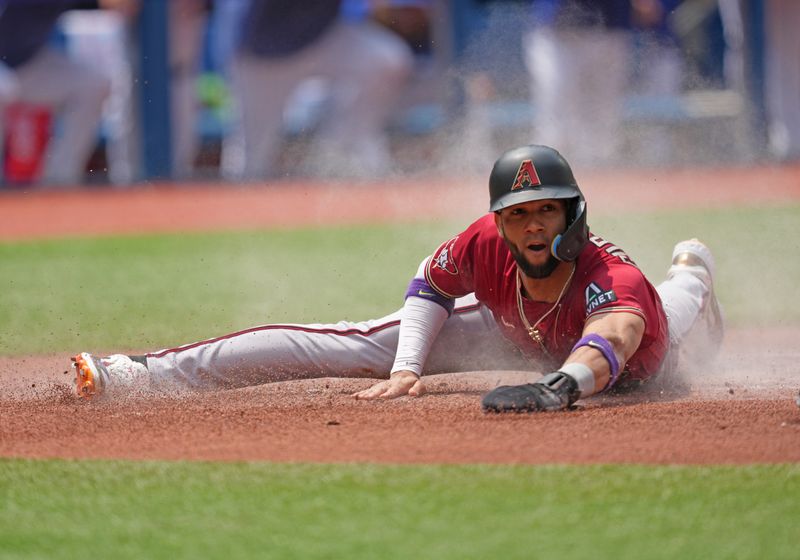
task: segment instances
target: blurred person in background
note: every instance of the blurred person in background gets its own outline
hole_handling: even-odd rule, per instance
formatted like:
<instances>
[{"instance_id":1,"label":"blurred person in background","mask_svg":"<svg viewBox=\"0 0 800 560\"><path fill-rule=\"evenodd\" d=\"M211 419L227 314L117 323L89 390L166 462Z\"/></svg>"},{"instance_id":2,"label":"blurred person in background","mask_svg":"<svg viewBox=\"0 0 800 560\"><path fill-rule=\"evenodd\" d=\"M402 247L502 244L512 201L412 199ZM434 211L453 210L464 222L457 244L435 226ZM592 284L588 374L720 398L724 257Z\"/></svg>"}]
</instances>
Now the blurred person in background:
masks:
<instances>
[{"instance_id":1,"label":"blurred person in background","mask_svg":"<svg viewBox=\"0 0 800 560\"><path fill-rule=\"evenodd\" d=\"M800 159L800 62L800 35L796 32L800 25L800 2L789 0L766 0L762 3L751 3L746 0L717 0L725 38L724 76L728 87L741 94L753 114L749 116L747 136L751 151L760 154L770 154L779 161L791 161ZM759 59L754 60L754 35L759 37L763 31L764 49L763 57L764 71L763 91L758 88L762 86L758 72ZM763 7L764 25L763 30L757 29L758 19L753 17L758 13L759 6ZM763 106L755 106L762 92ZM766 150L761 142L766 137Z\"/></svg>"},{"instance_id":2,"label":"blurred person in background","mask_svg":"<svg viewBox=\"0 0 800 560\"><path fill-rule=\"evenodd\" d=\"M723 55L723 74L725 85L729 88L745 96L747 90L746 75L744 25L740 2L743 0L717 0L718 7L725 44L725 49Z\"/></svg>"},{"instance_id":3,"label":"blurred person in background","mask_svg":"<svg viewBox=\"0 0 800 560\"><path fill-rule=\"evenodd\" d=\"M409 46L400 36L374 21L368 8L359 11L353 3L330 0L251 0L241 19L240 39L232 60L233 91L240 115L223 145L222 167L224 176L234 179L261 179L280 175L278 158L282 143L285 110L290 97L301 83L311 77L323 78L328 85L330 96L304 168L321 176L364 177L386 174L393 166L385 127L412 72L413 55Z\"/></svg>"},{"instance_id":4,"label":"blurred person in background","mask_svg":"<svg viewBox=\"0 0 800 560\"><path fill-rule=\"evenodd\" d=\"M106 154L109 170L109 177L114 184L123 186L141 178L141 133L137 74L141 44L149 38L138 36L138 21L142 10L148 7L145 0L127 0L128 10L125 18L111 17L118 15L93 11L72 12L63 19L62 26L70 52L79 59L103 72L111 82L111 94L104 117L106 132ZM170 0L165 6L170 97L171 163L171 177L177 179L192 178L200 140L196 130L199 114L198 83L208 15L213 3L209 0Z\"/></svg>"},{"instance_id":5,"label":"blurred person in background","mask_svg":"<svg viewBox=\"0 0 800 560\"><path fill-rule=\"evenodd\" d=\"M5 64L0 57L0 187L4 182L4 174L6 165L5 150L5 138L6 134L5 127L6 113L7 109L15 100L19 98L19 88L17 80L12 69ZM2 17L2 13L0 13L0 18ZM0 6L0 10L4 9Z\"/></svg>"},{"instance_id":6,"label":"blurred person in background","mask_svg":"<svg viewBox=\"0 0 800 560\"><path fill-rule=\"evenodd\" d=\"M684 0L632 0L633 59L630 92L643 97L647 101L655 103L678 96L682 91L685 66L683 56L670 17ZM646 147L639 155L639 161L652 164L663 164L672 161L674 154L674 145L670 130L655 124L636 129L635 142Z\"/></svg>"},{"instance_id":7,"label":"blurred person in background","mask_svg":"<svg viewBox=\"0 0 800 560\"><path fill-rule=\"evenodd\" d=\"M536 108L535 136L538 141L552 145L571 153L574 162L589 165L614 164L619 154L624 100L629 91L629 71L633 62L631 54L636 32L648 48L642 50L641 68L649 68L644 82L649 93L673 92L679 83L680 73L679 57L669 36L666 18L679 2L672 0L532 0L532 27L523 38L523 50L530 77L530 89L533 103Z\"/></svg>"},{"instance_id":8,"label":"blurred person in background","mask_svg":"<svg viewBox=\"0 0 800 560\"><path fill-rule=\"evenodd\" d=\"M100 0L96 2L73 0L50 0L46 2L33 2L22 0L0 0L0 63L5 66L0 69L0 143L6 135L5 120L25 106L36 114L33 134L44 132L47 145L42 182L63 185L80 183L84 177L86 164L96 144L103 102L108 95L110 86L108 79L89 66L73 59L50 43L58 18L65 12L72 9L105 7L127 10L131 2L124 0ZM51 126L56 118L59 124L57 135Z\"/></svg>"},{"instance_id":9,"label":"blurred person in background","mask_svg":"<svg viewBox=\"0 0 800 560\"><path fill-rule=\"evenodd\" d=\"M618 151L623 103L627 82L633 6L631 0L532 0L532 28L523 38L525 60L530 74L532 100L536 108L535 141L554 146L558 149L572 154L574 164L600 165L613 163Z\"/></svg>"},{"instance_id":10,"label":"blurred person in background","mask_svg":"<svg viewBox=\"0 0 800 560\"><path fill-rule=\"evenodd\" d=\"M796 0L765 0L766 81L765 86L765 100L770 151L774 157L781 161L800 161L800 31L800 3Z\"/></svg>"},{"instance_id":11,"label":"blurred person in background","mask_svg":"<svg viewBox=\"0 0 800 560\"><path fill-rule=\"evenodd\" d=\"M172 129L172 166L173 178L180 179L190 178L194 172L194 163L199 147L199 138L196 132L196 124L199 112L199 103L197 93L197 84L208 16L213 5L210 0L170 0L168 7L169 24L168 28L169 38L171 115Z\"/></svg>"}]
</instances>

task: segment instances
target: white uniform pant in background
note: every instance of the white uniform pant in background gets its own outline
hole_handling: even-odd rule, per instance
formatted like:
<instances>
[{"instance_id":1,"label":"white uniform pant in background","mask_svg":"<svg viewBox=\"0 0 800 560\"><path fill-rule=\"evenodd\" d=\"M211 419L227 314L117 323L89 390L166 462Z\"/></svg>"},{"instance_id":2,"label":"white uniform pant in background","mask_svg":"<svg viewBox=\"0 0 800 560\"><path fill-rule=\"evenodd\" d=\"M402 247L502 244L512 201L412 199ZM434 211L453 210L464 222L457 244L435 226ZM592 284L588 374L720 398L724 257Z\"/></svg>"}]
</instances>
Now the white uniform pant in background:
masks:
<instances>
[{"instance_id":1,"label":"white uniform pant in background","mask_svg":"<svg viewBox=\"0 0 800 560\"><path fill-rule=\"evenodd\" d=\"M536 142L551 146L563 153L568 154L572 163L594 165L611 163L616 155L621 133L621 121L624 95L626 91L629 37L627 32L598 29L560 30L537 28L523 38L523 51L530 76L532 101L535 109L534 135Z\"/></svg>"},{"instance_id":2,"label":"white uniform pant in background","mask_svg":"<svg viewBox=\"0 0 800 560\"><path fill-rule=\"evenodd\" d=\"M295 54L285 57L268 58L239 53L233 58L233 88L240 115L223 147L223 174L230 179L260 179L277 174L276 163L282 139L285 109L290 95L304 79L311 77L325 78L331 86L330 106L320 128L312 159L304 163L310 171L345 176L368 176L386 172L390 164L390 154L385 127L413 67L413 57L409 47L395 34L371 23L348 23L338 22L318 40Z\"/></svg>"},{"instance_id":3,"label":"white uniform pant in background","mask_svg":"<svg viewBox=\"0 0 800 560\"><path fill-rule=\"evenodd\" d=\"M800 3L796 0L767 0L765 4L766 36L766 102L770 147L773 155L782 160L800 160L800 32Z\"/></svg>"},{"instance_id":4,"label":"white uniform pant in background","mask_svg":"<svg viewBox=\"0 0 800 560\"><path fill-rule=\"evenodd\" d=\"M85 167L98 139L98 130L104 102L110 91L109 81L100 73L86 65L75 61L62 52L45 47L24 65L12 71L16 81L17 98L10 101L23 101L28 104L47 106L59 126L51 138L45 160L44 182L59 184L79 184L84 177ZM0 119L0 136L3 128Z\"/></svg>"},{"instance_id":5,"label":"white uniform pant in background","mask_svg":"<svg viewBox=\"0 0 800 560\"><path fill-rule=\"evenodd\" d=\"M0 183L2 183L4 168L4 162L2 158L4 153L5 127L4 123L6 108L12 103L19 99L19 83L13 70L0 61Z\"/></svg>"},{"instance_id":6,"label":"white uniform pant in background","mask_svg":"<svg viewBox=\"0 0 800 560\"><path fill-rule=\"evenodd\" d=\"M380 319L355 323L344 321L335 324L271 325L256 327L221 337L147 355L147 364L154 387L159 389L184 388L239 387L286 380L327 377L357 377L388 378L396 353L401 310ZM500 333L490 311L485 306L477 304L472 295L458 300L455 311L447 321L434 344L425 368L426 373L508 369L517 370L530 369L530 363Z\"/></svg>"},{"instance_id":7,"label":"white uniform pant in background","mask_svg":"<svg viewBox=\"0 0 800 560\"><path fill-rule=\"evenodd\" d=\"M141 129L139 103L139 86L135 78L140 45L134 33L131 23L114 10L77 10L68 12L62 17L61 24L71 56L75 59L102 72L110 82L110 96L105 108L106 144L109 177L116 186L126 187L142 177ZM191 178L199 145L195 127L200 109L196 91L207 16L204 0L170 0L168 7L168 23L170 90L170 107L172 174L175 179Z\"/></svg>"},{"instance_id":8,"label":"white uniform pant in background","mask_svg":"<svg viewBox=\"0 0 800 560\"><path fill-rule=\"evenodd\" d=\"M194 170L194 162L199 146L199 138L195 126L198 116L200 105L197 95L197 81L207 16L204 0L170 0L168 7L169 26L168 30L170 65L170 77L172 152L172 166L173 178L180 179L190 178Z\"/></svg>"},{"instance_id":9,"label":"white uniform pant in background","mask_svg":"<svg viewBox=\"0 0 800 560\"><path fill-rule=\"evenodd\" d=\"M135 71L131 61L135 58L133 44L130 38L130 23L119 13L113 10L71 10L61 16L59 25L66 38L66 45L70 57L79 63L89 66L102 73L110 83L110 93L103 110L106 158L109 179L116 186L128 186L140 177L141 148L137 140L139 132L138 113L133 89Z\"/></svg>"},{"instance_id":10,"label":"white uniform pant in background","mask_svg":"<svg viewBox=\"0 0 800 560\"><path fill-rule=\"evenodd\" d=\"M13 71L0 60L0 105L7 105L19 97L19 86Z\"/></svg>"}]
</instances>

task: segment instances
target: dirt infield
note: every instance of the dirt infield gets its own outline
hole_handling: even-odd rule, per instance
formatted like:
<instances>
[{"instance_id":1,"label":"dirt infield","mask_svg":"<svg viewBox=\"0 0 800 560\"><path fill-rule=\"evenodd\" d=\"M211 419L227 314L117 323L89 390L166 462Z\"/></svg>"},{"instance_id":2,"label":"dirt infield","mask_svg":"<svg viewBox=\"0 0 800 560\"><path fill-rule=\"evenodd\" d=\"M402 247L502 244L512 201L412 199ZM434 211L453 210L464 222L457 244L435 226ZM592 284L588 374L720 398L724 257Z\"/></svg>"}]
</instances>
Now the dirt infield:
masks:
<instances>
[{"instance_id":1,"label":"dirt infield","mask_svg":"<svg viewBox=\"0 0 800 560\"><path fill-rule=\"evenodd\" d=\"M377 184L369 183L345 184L286 181L268 184L221 185L208 183L191 185L155 184L128 189L92 189L69 191L0 192L0 207L4 211L0 224L0 241L73 235L91 235L117 233L206 231L357 223L376 223L388 220L471 219L486 211L489 202L484 178L447 179L435 178L430 180L396 180ZM746 203L775 204L800 199L800 169L800 165L770 168L730 168L720 169L632 171L621 173L601 171L576 175L595 215L651 208L705 208Z\"/></svg>"},{"instance_id":2,"label":"dirt infield","mask_svg":"<svg viewBox=\"0 0 800 560\"><path fill-rule=\"evenodd\" d=\"M524 381L536 375L517 372L466 373L431 377L425 397L384 402L353 401L349 394L370 384L370 380L334 379L288 382L214 393L136 397L120 401L83 402L73 397L67 356L0 357L0 456L35 457L432 463L595 463L599 462L708 464L800 461L800 410L793 400L800 386L798 328L729 332L719 365L713 371L672 379L633 394L589 399L574 411L536 415L484 415L479 408L480 394L499 383ZM391 185L303 185L291 183L268 186L220 187L211 185L189 188L158 186L119 191L0 193L5 218L0 224L0 240L122 232L208 230L428 218L446 215L466 218L482 211L484 196L480 181L398 181ZM602 173L590 178L578 176L598 212L624 207L738 204L756 195L761 203L800 200L800 167L667 172ZM94 218L75 223L76 212Z\"/></svg>"}]
</instances>

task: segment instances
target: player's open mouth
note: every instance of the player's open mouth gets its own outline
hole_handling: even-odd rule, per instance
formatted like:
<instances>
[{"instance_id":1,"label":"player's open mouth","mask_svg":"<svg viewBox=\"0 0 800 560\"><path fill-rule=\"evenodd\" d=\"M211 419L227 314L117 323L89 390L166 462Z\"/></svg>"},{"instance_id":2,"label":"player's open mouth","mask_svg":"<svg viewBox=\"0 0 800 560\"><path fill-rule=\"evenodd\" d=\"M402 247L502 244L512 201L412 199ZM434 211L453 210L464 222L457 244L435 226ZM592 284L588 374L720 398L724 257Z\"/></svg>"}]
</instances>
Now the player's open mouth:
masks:
<instances>
[{"instance_id":1,"label":"player's open mouth","mask_svg":"<svg viewBox=\"0 0 800 560\"><path fill-rule=\"evenodd\" d=\"M532 251L537 252L542 251L546 249L547 245L543 243L535 243L527 245L527 248Z\"/></svg>"}]
</instances>

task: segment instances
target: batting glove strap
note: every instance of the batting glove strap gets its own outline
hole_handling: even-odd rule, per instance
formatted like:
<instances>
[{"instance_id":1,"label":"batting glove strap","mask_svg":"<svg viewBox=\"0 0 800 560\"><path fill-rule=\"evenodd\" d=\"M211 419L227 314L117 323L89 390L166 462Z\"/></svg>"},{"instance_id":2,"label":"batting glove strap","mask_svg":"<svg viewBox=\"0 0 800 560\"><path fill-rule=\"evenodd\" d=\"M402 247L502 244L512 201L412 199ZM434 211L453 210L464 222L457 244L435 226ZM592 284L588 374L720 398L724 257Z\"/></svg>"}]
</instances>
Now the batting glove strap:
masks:
<instances>
[{"instance_id":1,"label":"batting glove strap","mask_svg":"<svg viewBox=\"0 0 800 560\"><path fill-rule=\"evenodd\" d=\"M563 410L569 408L577 399L579 395L577 382L571 377L559 371L546 375L537 383L514 386L502 386L496 388L483 397L482 406L485 412L534 412Z\"/></svg>"}]
</instances>

